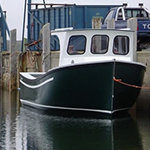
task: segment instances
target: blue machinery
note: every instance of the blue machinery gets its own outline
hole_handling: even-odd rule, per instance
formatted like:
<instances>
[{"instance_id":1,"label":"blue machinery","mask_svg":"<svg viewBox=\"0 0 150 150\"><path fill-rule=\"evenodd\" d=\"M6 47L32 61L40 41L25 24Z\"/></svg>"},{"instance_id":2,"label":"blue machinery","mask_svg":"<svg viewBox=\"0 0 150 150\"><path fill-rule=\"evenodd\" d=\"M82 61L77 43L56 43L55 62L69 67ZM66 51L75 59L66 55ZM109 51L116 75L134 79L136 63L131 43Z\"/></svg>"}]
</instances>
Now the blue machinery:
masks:
<instances>
[{"instance_id":1,"label":"blue machinery","mask_svg":"<svg viewBox=\"0 0 150 150\"><path fill-rule=\"evenodd\" d=\"M1 7L1 4L0 7L0 28L2 40L1 45L1 50L3 51L7 51L7 32L9 36L9 29L6 22L5 17L6 19L6 13L4 12L3 11Z\"/></svg>"},{"instance_id":2,"label":"blue machinery","mask_svg":"<svg viewBox=\"0 0 150 150\"><path fill-rule=\"evenodd\" d=\"M24 18L22 36L22 42L24 38L25 23L26 11L26 6L28 6L27 11L28 18L27 21L27 41L28 41L27 45L30 50L39 50L41 38L40 40L40 32L42 28L43 25L49 22L50 22L50 29L52 30L60 28L66 28L71 27L75 29L84 28L91 28L92 26L92 18L95 17L99 17L104 18L107 13L110 9L110 8L119 6L121 5L85 5L65 4L49 4L45 3L45 0L43 0L43 3L32 3L32 0L25 0L24 13ZM55 45L55 40L53 40L52 42L57 48L57 45ZM22 52L23 50L23 41L22 43Z\"/></svg>"},{"instance_id":3,"label":"blue machinery","mask_svg":"<svg viewBox=\"0 0 150 150\"><path fill-rule=\"evenodd\" d=\"M27 46L30 47L30 50L39 50L41 38L40 40L40 32L42 28L43 25L49 22L50 22L50 29L52 30L60 28L66 28L71 27L75 29L84 28L91 28L92 26L92 18L95 17L99 17L104 18L110 8L118 6L119 5L85 5L65 4L49 4L45 3L45 0L43 0L43 3L32 3L32 0L24 0L24 17L23 21L22 40L22 44L21 51L23 51L23 47L24 35L25 27L26 9L27 7L27 18L28 16L27 25L27 39L28 43ZM2 38L3 38L1 46L2 51L6 51L7 49L7 35L9 35L9 29L6 22L5 18L6 18L5 14L2 10L1 5L0 8L0 29ZM57 47L57 45L55 45L55 39L51 42Z\"/></svg>"}]
</instances>

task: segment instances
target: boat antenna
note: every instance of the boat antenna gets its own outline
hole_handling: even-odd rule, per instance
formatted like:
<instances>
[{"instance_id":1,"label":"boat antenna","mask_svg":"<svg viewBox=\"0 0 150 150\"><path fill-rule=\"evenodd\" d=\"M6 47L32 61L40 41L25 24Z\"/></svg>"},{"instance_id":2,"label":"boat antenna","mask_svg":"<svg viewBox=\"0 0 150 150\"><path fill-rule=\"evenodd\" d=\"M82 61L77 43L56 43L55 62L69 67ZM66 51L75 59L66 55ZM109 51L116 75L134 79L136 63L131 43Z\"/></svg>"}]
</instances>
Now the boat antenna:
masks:
<instances>
[{"instance_id":1,"label":"boat antenna","mask_svg":"<svg viewBox=\"0 0 150 150\"><path fill-rule=\"evenodd\" d=\"M44 6L46 9L45 1L46 0L43 0Z\"/></svg>"}]
</instances>

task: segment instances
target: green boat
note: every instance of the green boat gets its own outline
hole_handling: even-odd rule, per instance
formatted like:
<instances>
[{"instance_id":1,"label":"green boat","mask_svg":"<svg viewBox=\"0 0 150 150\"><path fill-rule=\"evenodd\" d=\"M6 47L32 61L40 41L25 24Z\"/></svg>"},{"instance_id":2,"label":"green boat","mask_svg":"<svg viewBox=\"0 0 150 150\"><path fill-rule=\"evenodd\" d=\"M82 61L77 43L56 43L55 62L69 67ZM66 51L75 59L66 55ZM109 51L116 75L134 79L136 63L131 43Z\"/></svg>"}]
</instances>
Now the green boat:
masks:
<instances>
[{"instance_id":1,"label":"green boat","mask_svg":"<svg viewBox=\"0 0 150 150\"><path fill-rule=\"evenodd\" d=\"M111 115L115 113L129 110L134 104L140 92L146 68L143 64L134 61L136 51L136 47L134 44L134 31L124 30L104 30L100 29L74 30L64 30L54 31L50 34L53 36L57 36L60 42L60 55L59 66L50 70L47 72L20 72L20 100L22 104L40 109L51 110L74 111L78 113L88 112L89 113L95 113Z\"/></svg>"}]
</instances>

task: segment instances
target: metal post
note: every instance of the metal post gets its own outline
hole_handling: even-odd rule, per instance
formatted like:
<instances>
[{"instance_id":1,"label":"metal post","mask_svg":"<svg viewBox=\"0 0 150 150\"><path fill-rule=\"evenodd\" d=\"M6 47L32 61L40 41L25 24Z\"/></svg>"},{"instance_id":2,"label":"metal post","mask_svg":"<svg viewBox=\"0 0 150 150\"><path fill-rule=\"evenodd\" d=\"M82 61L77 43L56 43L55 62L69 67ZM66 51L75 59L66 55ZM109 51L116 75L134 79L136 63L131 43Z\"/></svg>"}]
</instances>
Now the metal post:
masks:
<instances>
[{"instance_id":1,"label":"metal post","mask_svg":"<svg viewBox=\"0 0 150 150\"><path fill-rule=\"evenodd\" d=\"M31 12L30 14L31 10L31 6L32 0L28 0L28 33L27 38L29 43L31 41L30 37L31 25Z\"/></svg>"},{"instance_id":2,"label":"metal post","mask_svg":"<svg viewBox=\"0 0 150 150\"><path fill-rule=\"evenodd\" d=\"M9 36L10 35L8 26L6 22L6 11L4 16L3 11L0 4L0 16L1 14L0 18L0 22L1 34L3 38L3 43L2 50L5 50L6 52L7 48L7 43L6 30Z\"/></svg>"},{"instance_id":3,"label":"metal post","mask_svg":"<svg viewBox=\"0 0 150 150\"><path fill-rule=\"evenodd\" d=\"M46 0L43 0L44 6L46 9L45 1Z\"/></svg>"},{"instance_id":4,"label":"metal post","mask_svg":"<svg viewBox=\"0 0 150 150\"><path fill-rule=\"evenodd\" d=\"M113 18L112 20L108 20L107 25L107 29L115 29L115 20Z\"/></svg>"},{"instance_id":5,"label":"metal post","mask_svg":"<svg viewBox=\"0 0 150 150\"><path fill-rule=\"evenodd\" d=\"M2 57L1 44L1 30L0 33L0 88L2 88L2 73L3 75L2 71L3 73L2 62Z\"/></svg>"},{"instance_id":6,"label":"metal post","mask_svg":"<svg viewBox=\"0 0 150 150\"><path fill-rule=\"evenodd\" d=\"M24 16L23 23L22 36L22 40L21 51L23 52L24 38L24 37L25 24L26 10L26 6L27 0L25 0L24 9Z\"/></svg>"},{"instance_id":7,"label":"metal post","mask_svg":"<svg viewBox=\"0 0 150 150\"><path fill-rule=\"evenodd\" d=\"M42 36L43 34L42 39L42 43L43 45L42 44L43 54L43 64L42 62L43 67L43 71L45 72L49 70L50 68L50 23L48 23L43 26L43 31Z\"/></svg>"},{"instance_id":8,"label":"metal post","mask_svg":"<svg viewBox=\"0 0 150 150\"><path fill-rule=\"evenodd\" d=\"M92 28L95 29L101 29L101 18L99 17L95 17L93 18L92 19ZM101 47L101 36L97 36L99 37L94 38L93 44L95 45L94 52L97 53L99 49L100 51Z\"/></svg>"},{"instance_id":9,"label":"metal post","mask_svg":"<svg viewBox=\"0 0 150 150\"><path fill-rule=\"evenodd\" d=\"M101 18L99 17L93 17L92 20L92 28L95 29L101 29Z\"/></svg>"},{"instance_id":10,"label":"metal post","mask_svg":"<svg viewBox=\"0 0 150 150\"><path fill-rule=\"evenodd\" d=\"M136 56L137 52L136 54L137 48L137 18L130 18L129 20L128 18L127 24L127 28L130 28L130 30L134 31L134 48L133 51L134 49L133 54L133 60L136 61Z\"/></svg>"},{"instance_id":11,"label":"metal post","mask_svg":"<svg viewBox=\"0 0 150 150\"><path fill-rule=\"evenodd\" d=\"M11 31L10 34L10 40L9 49L10 53L9 58L9 78L10 76L9 81L9 90L11 90L15 88L16 88L17 84L16 85L17 81L17 56L16 41L16 29L15 29Z\"/></svg>"}]
</instances>

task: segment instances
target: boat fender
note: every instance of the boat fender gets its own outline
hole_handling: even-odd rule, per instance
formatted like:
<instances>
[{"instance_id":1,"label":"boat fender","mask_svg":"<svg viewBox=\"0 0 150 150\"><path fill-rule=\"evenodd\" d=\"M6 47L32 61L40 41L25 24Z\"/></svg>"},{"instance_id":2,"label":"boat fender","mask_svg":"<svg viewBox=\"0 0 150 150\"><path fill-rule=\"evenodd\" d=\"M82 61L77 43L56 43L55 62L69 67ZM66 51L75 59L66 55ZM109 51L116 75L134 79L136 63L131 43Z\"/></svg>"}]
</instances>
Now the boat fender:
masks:
<instances>
[{"instance_id":1,"label":"boat fender","mask_svg":"<svg viewBox=\"0 0 150 150\"><path fill-rule=\"evenodd\" d=\"M22 89L20 88L16 89L19 91Z\"/></svg>"}]
</instances>

